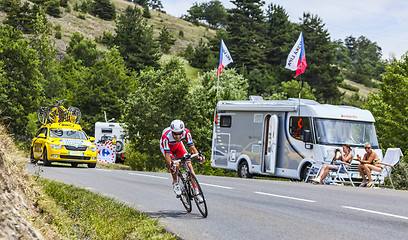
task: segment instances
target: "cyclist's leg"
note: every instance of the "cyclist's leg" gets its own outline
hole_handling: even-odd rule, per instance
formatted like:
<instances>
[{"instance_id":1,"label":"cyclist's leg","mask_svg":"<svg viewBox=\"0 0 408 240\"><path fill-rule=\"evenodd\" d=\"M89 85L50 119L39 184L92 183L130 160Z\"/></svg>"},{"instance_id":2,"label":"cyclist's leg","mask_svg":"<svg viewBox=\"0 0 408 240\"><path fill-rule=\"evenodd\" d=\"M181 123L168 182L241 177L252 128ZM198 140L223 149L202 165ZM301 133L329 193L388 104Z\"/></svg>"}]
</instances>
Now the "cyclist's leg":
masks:
<instances>
[{"instance_id":1,"label":"cyclist's leg","mask_svg":"<svg viewBox=\"0 0 408 240\"><path fill-rule=\"evenodd\" d=\"M167 165L168 166L173 179L173 184L178 181L177 180L178 168L179 164L178 163L174 163L174 169L172 166L171 161L176 158L175 157L174 155L170 150L170 153L166 153L163 147L161 145L160 147L161 151L164 157L165 157L165 161ZM168 154L167 158L166 155L166 154Z\"/></svg>"}]
</instances>

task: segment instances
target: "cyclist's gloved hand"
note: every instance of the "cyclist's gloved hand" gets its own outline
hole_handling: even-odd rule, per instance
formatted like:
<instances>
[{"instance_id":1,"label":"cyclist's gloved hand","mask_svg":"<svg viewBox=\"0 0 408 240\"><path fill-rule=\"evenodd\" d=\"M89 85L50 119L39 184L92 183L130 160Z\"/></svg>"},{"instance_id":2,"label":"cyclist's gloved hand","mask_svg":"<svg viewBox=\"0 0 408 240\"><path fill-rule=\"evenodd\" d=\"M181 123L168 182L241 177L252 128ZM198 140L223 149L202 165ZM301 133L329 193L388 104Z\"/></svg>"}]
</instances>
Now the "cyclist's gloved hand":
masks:
<instances>
[{"instance_id":1,"label":"cyclist's gloved hand","mask_svg":"<svg viewBox=\"0 0 408 240\"><path fill-rule=\"evenodd\" d=\"M204 155L200 154L198 157L198 160L201 162L199 163L204 163L205 161L206 160Z\"/></svg>"}]
</instances>

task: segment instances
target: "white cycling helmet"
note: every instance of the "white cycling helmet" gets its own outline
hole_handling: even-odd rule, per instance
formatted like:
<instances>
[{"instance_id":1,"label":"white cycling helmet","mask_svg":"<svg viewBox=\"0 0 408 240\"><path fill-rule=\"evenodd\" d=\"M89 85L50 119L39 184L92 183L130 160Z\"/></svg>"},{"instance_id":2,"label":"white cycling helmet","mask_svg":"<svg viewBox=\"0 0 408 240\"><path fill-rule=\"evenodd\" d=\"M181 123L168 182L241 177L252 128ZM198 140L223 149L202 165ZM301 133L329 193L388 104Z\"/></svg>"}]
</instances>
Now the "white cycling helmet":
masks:
<instances>
[{"instance_id":1,"label":"white cycling helmet","mask_svg":"<svg viewBox=\"0 0 408 240\"><path fill-rule=\"evenodd\" d=\"M172 132L180 132L184 130L184 122L181 120L173 120L171 123L170 127Z\"/></svg>"}]
</instances>

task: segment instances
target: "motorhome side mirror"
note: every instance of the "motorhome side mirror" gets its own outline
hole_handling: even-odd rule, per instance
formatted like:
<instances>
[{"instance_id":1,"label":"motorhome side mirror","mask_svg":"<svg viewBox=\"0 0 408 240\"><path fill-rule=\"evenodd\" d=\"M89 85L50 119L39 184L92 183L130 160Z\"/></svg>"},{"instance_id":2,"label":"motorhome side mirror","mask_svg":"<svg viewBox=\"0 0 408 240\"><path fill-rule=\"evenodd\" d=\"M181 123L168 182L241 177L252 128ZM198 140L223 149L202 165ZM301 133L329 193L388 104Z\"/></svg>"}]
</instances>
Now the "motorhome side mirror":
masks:
<instances>
[{"instance_id":1,"label":"motorhome side mirror","mask_svg":"<svg viewBox=\"0 0 408 240\"><path fill-rule=\"evenodd\" d=\"M308 149L313 149L312 138L312 136L310 130L304 130L304 138L303 140L305 144L305 148Z\"/></svg>"},{"instance_id":2,"label":"motorhome side mirror","mask_svg":"<svg viewBox=\"0 0 408 240\"><path fill-rule=\"evenodd\" d=\"M312 138L310 130L304 130L304 139L303 139L305 143L310 143L312 142Z\"/></svg>"}]
</instances>

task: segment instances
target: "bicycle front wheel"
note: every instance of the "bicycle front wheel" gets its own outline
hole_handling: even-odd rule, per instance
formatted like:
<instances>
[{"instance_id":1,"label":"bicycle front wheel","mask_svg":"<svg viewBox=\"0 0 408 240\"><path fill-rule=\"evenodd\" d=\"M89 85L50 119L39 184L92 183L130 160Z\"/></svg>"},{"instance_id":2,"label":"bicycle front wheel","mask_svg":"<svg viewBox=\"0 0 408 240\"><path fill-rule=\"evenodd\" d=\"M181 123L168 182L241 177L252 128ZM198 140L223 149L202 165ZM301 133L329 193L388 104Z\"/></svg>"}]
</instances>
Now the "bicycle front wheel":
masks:
<instances>
[{"instance_id":1,"label":"bicycle front wheel","mask_svg":"<svg viewBox=\"0 0 408 240\"><path fill-rule=\"evenodd\" d=\"M194 200L200 213L201 213L204 218L206 218L208 214L208 211L205 197L198 181L195 175L191 174L190 175L192 181L193 179L195 183L196 183L198 191L198 194L195 194L192 183L190 183L190 188L192 192Z\"/></svg>"},{"instance_id":2,"label":"bicycle front wheel","mask_svg":"<svg viewBox=\"0 0 408 240\"><path fill-rule=\"evenodd\" d=\"M47 119L47 112L46 108L44 108L40 107L37 111L37 116L40 123L44 125L46 123Z\"/></svg>"},{"instance_id":3,"label":"bicycle front wheel","mask_svg":"<svg viewBox=\"0 0 408 240\"><path fill-rule=\"evenodd\" d=\"M192 210L192 205L191 200L192 202L190 191L190 183L184 180L180 173L179 175L179 184L181 188L182 194L180 195L180 199L187 212L191 212Z\"/></svg>"},{"instance_id":4,"label":"bicycle front wheel","mask_svg":"<svg viewBox=\"0 0 408 240\"><path fill-rule=\"evenodd\" d=\"M51 123L56 123L64 121L65 116L64 111L61 107L57 106L52 106L48 108L47 115L48 121Z\"/></svg>"}]
</instances>

